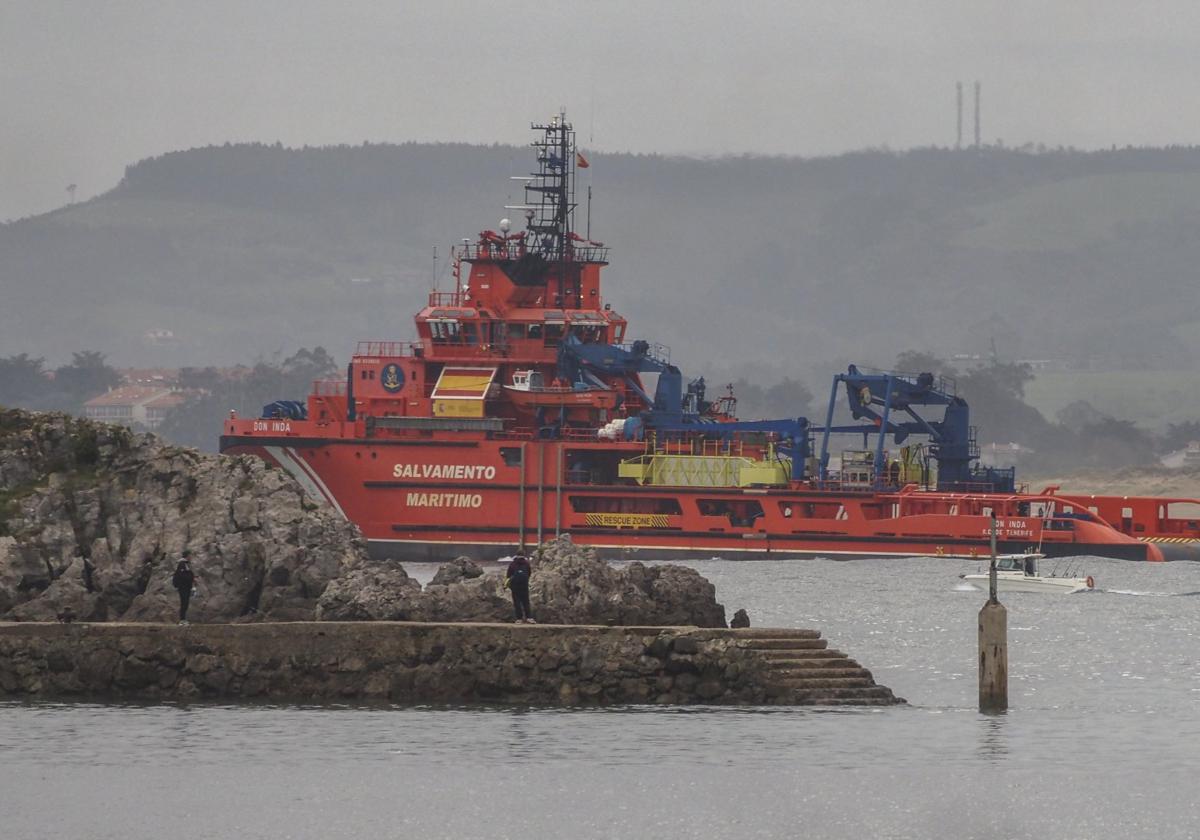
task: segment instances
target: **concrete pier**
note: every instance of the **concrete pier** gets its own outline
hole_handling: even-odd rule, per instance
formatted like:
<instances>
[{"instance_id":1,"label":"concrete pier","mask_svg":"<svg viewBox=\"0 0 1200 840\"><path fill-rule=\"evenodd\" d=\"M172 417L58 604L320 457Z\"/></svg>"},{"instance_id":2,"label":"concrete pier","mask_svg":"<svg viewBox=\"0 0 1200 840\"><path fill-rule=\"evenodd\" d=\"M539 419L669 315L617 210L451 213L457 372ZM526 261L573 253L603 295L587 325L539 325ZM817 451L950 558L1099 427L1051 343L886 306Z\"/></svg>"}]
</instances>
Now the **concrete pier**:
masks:
<instances>
[{"instance_id":1,"label":"concrete pier","mask_svg":"<svg viewBox=\"0 0 1200 840\"><path fill-rule=\"evenodd\" d=\"M878 705L904 703L847 655L829 647L818 631L787 629L699 629L692 627L638 627L382 622L298 622L288 623L177 625L134 623L61 624L0 622L0 696L155 699L264 699L297 701L374 700L407 703L514 703L544 705L667 704Z\"/></svg>"}]
</instances>

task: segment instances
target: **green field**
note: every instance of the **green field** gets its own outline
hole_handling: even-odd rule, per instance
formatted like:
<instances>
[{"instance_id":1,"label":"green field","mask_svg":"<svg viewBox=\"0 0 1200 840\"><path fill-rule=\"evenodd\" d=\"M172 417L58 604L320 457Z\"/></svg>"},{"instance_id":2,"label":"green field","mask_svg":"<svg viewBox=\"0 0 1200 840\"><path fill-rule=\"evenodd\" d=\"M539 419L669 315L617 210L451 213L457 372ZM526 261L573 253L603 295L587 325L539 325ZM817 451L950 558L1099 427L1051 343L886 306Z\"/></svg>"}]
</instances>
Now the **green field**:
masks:
<instances>
[{"instance_id":1,"label":"green field","mask_svg":"<svg viewBox=\"0 0 1200 840\"><path fill-rule=\"evenodd\" d=\"M1047 419L1054 420L1057 412L1074 401L1086 400L1098 410L1121 420L1131 421L1152 429L1160 429L1168 424L1200 419L1200 371L1122 371L1114 372L1068 371L1042 372L1026 388L1026 401L1040 411Z\"/></svg>"}]
</instances>

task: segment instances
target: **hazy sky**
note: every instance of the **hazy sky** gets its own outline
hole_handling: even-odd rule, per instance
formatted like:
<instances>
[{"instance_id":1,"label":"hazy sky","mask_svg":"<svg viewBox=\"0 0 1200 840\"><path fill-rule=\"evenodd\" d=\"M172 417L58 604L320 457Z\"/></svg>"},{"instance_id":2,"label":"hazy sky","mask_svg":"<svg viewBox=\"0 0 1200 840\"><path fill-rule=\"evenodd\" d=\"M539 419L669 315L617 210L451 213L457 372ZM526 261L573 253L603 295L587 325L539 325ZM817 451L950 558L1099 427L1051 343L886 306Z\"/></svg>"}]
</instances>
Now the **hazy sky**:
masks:
<instances>
[{"instance_id":1,"label":"hazy sky","mask_svg":"<svg viewBox=\"0 0 1200 840\"><path fill-rule=\"evenodd\" d=\"M970 137L971 81L983 82L983 139L1096 147L1199 142L1200 4L1178 0L1132 3L1127 0L958 0L681 2L577 0L542 2L243 0L0 0L0 220L41 212L66 202L66 184L77 183L80 200L113 187L128 162L172 150L227 141L280 140L289 145L421 140L525 143L528 124L566 106L584 145L599 150L707 154L754 152L811 155L886 144L892 148L954 143L954 81L966 82L966 134Z\"/></svg>"}]
</instances>

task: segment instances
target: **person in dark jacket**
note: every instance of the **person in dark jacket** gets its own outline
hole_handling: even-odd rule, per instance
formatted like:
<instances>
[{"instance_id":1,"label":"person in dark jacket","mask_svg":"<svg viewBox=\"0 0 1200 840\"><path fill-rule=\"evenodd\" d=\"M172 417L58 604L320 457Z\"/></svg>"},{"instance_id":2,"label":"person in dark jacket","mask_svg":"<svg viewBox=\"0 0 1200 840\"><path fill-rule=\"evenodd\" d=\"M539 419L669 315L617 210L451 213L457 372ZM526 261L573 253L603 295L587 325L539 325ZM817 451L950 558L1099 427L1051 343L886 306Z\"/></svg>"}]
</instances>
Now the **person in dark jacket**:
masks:
<instances>
[{"instance_id":1,"label":"person in dark jacket","mask_svg":"<svg viewBox=\"0 0 1200 840\"><path fill-rule=\"evenodd\" d=\"M184 550L172 578L172 585L177 590L180 601L179 624L187 624L186 616L195 581L195 576L189 563L190 550Z\"/></svg>"},{"instance_id":2,"label":"person in dark jacket","mask_svg":"<svg viewBox=\"0 0 1200 840\"><path fill-rule=\"evenodd\" d=\"M515 623L536 623L532 616L529 593L529 588L532 571L531 565L527 557L519 551L512 559L507 568L505 578L505 584L511 591L514 608Z\"/></svg>"}]
</instances>

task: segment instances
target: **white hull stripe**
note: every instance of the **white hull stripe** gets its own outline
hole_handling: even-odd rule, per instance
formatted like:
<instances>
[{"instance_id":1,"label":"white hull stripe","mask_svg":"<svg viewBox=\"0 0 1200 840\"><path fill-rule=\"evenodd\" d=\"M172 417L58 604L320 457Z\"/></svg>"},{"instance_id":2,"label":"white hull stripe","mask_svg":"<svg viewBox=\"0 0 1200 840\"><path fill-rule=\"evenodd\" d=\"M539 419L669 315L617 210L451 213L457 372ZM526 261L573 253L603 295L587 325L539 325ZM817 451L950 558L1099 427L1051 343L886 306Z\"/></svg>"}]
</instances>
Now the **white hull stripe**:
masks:
<instances>
[{"instance_id":1,"label":"white hull stripe","mask_svg":"<svg viewBox=\"0 0 1200 840\"><path fill-rule=\"evenodd\" d=\"M295 452L291 447L265 446L266 450L276 462L295 478L305 491L314 501L326 503L335 509L339 514L348 519L340 505L324 483Z\"/></svg>"}]
</instances>

